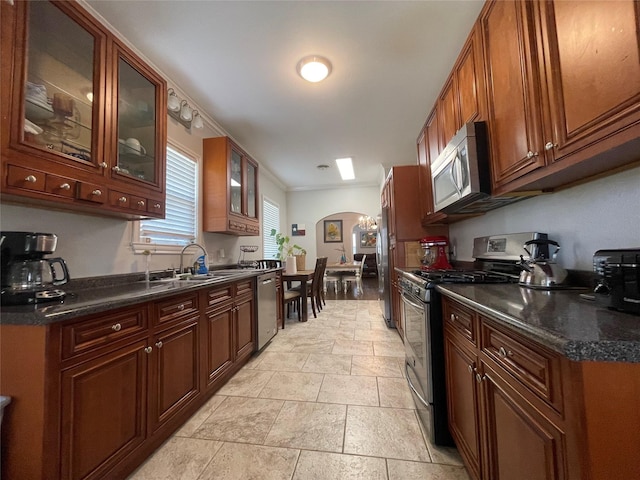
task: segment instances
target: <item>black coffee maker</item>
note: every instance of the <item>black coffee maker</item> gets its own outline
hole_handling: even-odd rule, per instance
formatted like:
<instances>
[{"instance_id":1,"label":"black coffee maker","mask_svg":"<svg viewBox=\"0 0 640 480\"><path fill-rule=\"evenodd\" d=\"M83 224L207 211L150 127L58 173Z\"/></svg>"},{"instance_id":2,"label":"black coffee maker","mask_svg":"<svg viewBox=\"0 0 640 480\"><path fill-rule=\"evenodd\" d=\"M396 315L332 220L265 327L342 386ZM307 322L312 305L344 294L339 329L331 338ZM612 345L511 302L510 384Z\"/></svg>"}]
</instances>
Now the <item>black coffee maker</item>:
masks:
<instances>
[{"instance_id":1,"label":"black coffee maker","mask_svg":"<svg viewBox=\"0 0 640 480\"><path fill-rule=\"evenodd\" d=\"M66 264L62 258L44 258L45 255L54 253L57 242L57 236L49 233L19 232L4 231L0 232L1 304L8 305L33 304L47 301L62 300L66 295L64 291L54 287L67 283L69 276Z\"/></svg>"}]
</instances>

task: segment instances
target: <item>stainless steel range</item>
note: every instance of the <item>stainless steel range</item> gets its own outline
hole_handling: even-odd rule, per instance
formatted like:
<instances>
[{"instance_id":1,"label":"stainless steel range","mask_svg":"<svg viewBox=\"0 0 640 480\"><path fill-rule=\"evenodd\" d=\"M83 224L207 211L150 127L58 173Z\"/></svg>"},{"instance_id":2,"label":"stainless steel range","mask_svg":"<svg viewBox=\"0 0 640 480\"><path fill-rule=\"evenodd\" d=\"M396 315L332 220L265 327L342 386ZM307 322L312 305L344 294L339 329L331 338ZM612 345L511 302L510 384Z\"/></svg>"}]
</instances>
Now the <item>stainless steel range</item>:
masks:
<instances>
[{"instance_id":1,"label":"stainless steel range","mask_svg":"<svg viewBox=\"0 0 640 480\"><path fill-rule=\"evenodd\" d=\"M518 264L523 247L527 241L547 239L547 234L530 232L526 233L481 237L474 239L473 255L479 270L439 270L433 271L415 270L411 271L397 270L401 273L402 299L402 316L405 340L405 366L407 379L414 398L418 414L431 441L437 445L454 445L447 426L447 408L445 378L443 324L440 295L435 288L438 284L455 283L518 283L521 268ZM537 254L548 256L548 252L534 252Z\"/></svg>"}]
</instances>

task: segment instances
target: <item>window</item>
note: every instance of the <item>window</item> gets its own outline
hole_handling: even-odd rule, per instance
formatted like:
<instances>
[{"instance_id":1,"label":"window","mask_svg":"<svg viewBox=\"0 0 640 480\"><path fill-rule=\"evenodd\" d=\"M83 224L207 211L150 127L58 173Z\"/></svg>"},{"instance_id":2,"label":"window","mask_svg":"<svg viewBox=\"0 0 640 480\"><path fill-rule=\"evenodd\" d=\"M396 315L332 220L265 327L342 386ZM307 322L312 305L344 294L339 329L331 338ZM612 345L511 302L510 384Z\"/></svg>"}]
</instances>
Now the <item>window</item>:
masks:
<instances>
[{"instance_id":1,"label":"window","mask_svg":"<svg viewBox=\"0 0 640 480\"><path fill-rule=\"evenodd\" d=\"M278 258L278 248L275 240L275 236L270 235L272 228L279 232L280 226L280 217L279 206L263 196L263 258L267 259Z\"/></svg>"},{"instance_id":2,"label":"window","mask_svg":"<svg viewBox=\"0 0 640 480\"><path fill-rule=\"evenodd\" d=\"M168 246L181 246L195 241L197 237L197 187L198 183L197 172L197 164L195 160L168 146L167 150L166 181L166 215L164 219L141 220L140 225L140 242Z\"/></svg>"}]
</instances>

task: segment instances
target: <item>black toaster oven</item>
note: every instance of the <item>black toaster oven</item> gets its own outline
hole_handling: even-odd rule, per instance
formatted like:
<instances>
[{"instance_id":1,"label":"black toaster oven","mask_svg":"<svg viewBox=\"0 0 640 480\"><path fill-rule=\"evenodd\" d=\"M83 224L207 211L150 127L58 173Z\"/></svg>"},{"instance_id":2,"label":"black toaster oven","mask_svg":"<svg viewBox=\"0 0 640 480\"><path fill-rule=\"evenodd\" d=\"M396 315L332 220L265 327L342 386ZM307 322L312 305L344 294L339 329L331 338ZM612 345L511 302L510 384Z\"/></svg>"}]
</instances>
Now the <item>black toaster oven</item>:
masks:
<instances>
[{"instance_id":1,"label":"black toaster oven","mask_svg":"<svg viewBox=\"0 0 640 480\"><path fill-rule=\"evenodd\" d=\"M636 314L640 314L640 248L633 249L599 250L594 254L593 263L594 271L597 275L597 283L594 290L595 300L598 305L613 309Z\"/></svg>"}]
</instances>

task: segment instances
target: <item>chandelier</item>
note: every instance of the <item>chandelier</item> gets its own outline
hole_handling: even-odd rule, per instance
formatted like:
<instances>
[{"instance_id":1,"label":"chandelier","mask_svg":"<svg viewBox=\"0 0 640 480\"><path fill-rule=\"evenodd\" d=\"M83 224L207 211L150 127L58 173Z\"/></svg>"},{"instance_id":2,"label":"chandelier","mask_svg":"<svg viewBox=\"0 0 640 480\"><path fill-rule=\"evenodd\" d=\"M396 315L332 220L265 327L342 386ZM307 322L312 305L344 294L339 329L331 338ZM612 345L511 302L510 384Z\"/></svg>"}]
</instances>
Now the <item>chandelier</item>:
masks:
<instances>
[{"instance_id":1,"label":"chandelier","mask_svg":"<svg viewBox=\"0 0 640 480\"><path fill-rule=\"evenodd\" d=\"M358 225L361 230L372 230L377 228L377 224L374 218L373 218L369 216L361 216L360 218L359 216L359 221Z\"/></svg>"}]
</instances>

